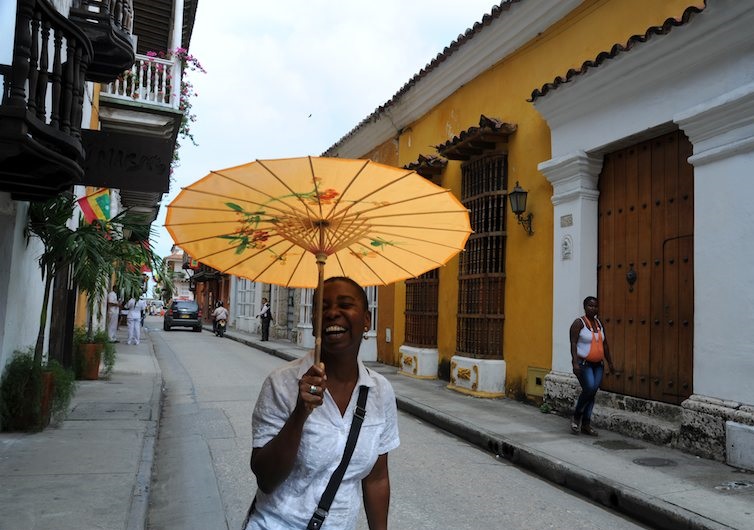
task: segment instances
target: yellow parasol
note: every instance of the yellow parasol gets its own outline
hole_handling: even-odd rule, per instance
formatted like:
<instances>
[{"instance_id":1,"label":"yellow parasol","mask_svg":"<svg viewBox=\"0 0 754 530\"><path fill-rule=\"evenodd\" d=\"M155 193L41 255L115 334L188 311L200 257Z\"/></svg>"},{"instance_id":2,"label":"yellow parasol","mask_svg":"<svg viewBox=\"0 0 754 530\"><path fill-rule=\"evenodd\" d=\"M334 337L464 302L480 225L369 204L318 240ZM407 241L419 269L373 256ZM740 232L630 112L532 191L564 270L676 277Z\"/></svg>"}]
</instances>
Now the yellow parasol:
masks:
<instances>
[{"instance_id":1,"label":"yellow parasol","mask_svg":"<svg viewBox=\"0 0 754 530\"><path fill-rule=\"evenodd\" d=\"M414 172L369 161L334 158L305 157L273 160L261 160L211 173L182 190L167 208L166 226L176 244L193 258L220 271L255 281L289 287L318 287L315 354L318 362L321 349L322 287L325 276L348 276L363 286L387 284L416 276L442 265L463 249L471 230L468 211L450 191L439 187Z\"/></svg>"}]
</instances>

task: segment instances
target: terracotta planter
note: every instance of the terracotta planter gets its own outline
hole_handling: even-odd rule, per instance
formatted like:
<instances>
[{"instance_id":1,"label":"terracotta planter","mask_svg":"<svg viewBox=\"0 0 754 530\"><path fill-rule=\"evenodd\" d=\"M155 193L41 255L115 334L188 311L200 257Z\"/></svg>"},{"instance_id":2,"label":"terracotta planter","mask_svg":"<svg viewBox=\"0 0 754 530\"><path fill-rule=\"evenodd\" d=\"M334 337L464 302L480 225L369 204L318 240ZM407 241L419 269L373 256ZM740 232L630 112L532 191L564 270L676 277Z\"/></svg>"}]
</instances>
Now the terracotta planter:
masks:
<instances>
[{"instance_id":1,"label":"terracotta planter","mask_svg":"<svg viewBox=\"0 0 754 530\"><path fill-rule=\"evenodd\" d=\"M51 406L53 397L54 385L54 379L52 373L42 371L40 374L40 380L38 386L34 381L34 377L27 382L23 391L25 398L24 406L12 420L4 427L9 430L14 431L34 432L43 429L49 425L51 414Z\"/></svg>"},{"instance_id":2,"label":"terracotta planter","mask_svg":"<svg viewBox=\"0 0 754 530\"><path fill-rule=\"evenodd\" d=\"M104 348L104 344L92 343L86 343L79 346L79 354L81 357L81 378L85 380L97 380L99 377L99 370L102 352Z\"/></svg>"}]
</instances>

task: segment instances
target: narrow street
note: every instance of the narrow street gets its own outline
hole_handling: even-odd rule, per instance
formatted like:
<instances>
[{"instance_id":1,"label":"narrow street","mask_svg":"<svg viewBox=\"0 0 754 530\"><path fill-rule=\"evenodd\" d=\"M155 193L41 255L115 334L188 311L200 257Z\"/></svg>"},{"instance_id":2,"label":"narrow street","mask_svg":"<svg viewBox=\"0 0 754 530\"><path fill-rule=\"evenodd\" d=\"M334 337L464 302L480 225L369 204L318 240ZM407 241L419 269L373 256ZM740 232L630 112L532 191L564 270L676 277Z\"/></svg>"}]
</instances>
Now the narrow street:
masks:
<instances>
[{"instance_id":1,"label":"narrow street","mask_svg":"<svg viewBox=\"0 0 754 530\"><path fill-rule=\"evenodd\" d=\"M165 398L157 447L147 527L154 529L238 529L255 488L248 464L250 449L250 414L261 384L267 373L285 361L228 339L218 339L210 332L195 333L189 330L162 331L157 319L150 318L147 322L165 383ZM402 445L390 457L392 493L390 520L392 529L481 528L567 528L572 529L607 528L616 529L645 528L537 478L403 412L399 416ZM359 528L367 528L363 516Z\"/></svg>"}]
</instances>

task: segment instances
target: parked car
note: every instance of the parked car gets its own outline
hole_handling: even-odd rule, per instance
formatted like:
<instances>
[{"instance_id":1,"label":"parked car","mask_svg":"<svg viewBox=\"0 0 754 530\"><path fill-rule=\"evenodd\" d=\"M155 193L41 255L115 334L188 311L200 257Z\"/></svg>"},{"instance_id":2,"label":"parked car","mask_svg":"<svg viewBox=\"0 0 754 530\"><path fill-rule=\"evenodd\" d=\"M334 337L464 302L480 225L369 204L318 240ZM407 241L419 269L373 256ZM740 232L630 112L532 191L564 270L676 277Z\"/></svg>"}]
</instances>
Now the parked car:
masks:
<instances>
[{"instance_id":1,"label":"parked car","mask_svg":"<svg viewBox=\"0 0 754 530\"><path fill-rule=\"evenodd\" d=\"M191 327L196 332L202 332L201 310L197 302L190 300L174 300L169 303L167 310L164 315L163 328L165 331L169 331L174 327Z\"/></svg>"}]
</instances>

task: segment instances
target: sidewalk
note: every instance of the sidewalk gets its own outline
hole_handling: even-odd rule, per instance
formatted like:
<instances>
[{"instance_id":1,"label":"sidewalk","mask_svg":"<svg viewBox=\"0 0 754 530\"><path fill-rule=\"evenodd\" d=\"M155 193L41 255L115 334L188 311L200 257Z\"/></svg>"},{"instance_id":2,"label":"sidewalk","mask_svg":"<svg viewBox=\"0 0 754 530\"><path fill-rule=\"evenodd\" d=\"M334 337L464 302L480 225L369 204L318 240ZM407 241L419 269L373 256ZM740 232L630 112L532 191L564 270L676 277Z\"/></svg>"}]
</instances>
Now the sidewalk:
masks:
<instances>
[{"instance_id":1,"label":"sidewalk","mask_svg":"<svg viewBox=\"0 0 754 530\"><path fill-rule=\"evenodd\" d=\"M65 421L36 434L0 433L0 528L4 530L73 530L101 528L114 529L141 529L145 526L153 454L159 419L162 377L148 333L143 333L141 344L125 345L126 330L120 329L117 347L117 362L110 381L80 381L71 405L71 411Z\"/></svg>"},{"instance_id":2,"label":"sidewalk","mask_svg":"<svg viewBox=\"0 0 754 530\"><path fill-rule=\"evenodd\" d=\"M366 363L392 383L400 409L499 456L548 480L625 514L654 528L691 529L754 529L754 474L668 448L654 445L602 429L598 438L570 434L568 419L552 414L542 414L538 408L508 399L479 399L448 390L445 382L414 379L397 373L397 368L379 363ZM261 342L258 336L228 330L226 337L285 359L296 359L306 351L288 342L278 341Z\"/></svg>"}]
</instances>

